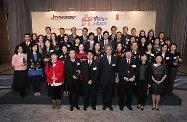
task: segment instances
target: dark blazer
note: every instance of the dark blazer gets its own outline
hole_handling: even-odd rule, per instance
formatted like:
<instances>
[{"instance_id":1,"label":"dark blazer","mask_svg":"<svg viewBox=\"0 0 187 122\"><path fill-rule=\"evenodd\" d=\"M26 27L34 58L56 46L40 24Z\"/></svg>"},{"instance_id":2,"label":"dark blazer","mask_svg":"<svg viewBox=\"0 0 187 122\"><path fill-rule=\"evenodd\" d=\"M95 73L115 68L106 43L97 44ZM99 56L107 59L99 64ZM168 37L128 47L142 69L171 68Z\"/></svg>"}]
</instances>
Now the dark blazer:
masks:
<instances>
[{"instance_id":1,"label":"dark blazer","mask_svg":"<svg viewBox=\"0 0 187 122\"><path fill-rule=\"evenodd\" d=\"M98 35L94 37L94 42L100 42L103 38L102 34L101 37L101 38L102 39L98 40Z\"/></svg>"},{"instance_id":2,"label":"dark blazer","mask_svg":"<svg viewBox=\"0 0 187 122\"><path fill-rule=\"evenodd\" d=\"M57 37L58 43L63 42L64 38L62 34L62 38L61 35L58 35Z\"/></svg>"},{"instance_id":3,"label":"dark blazer","mask_svg":"<svg viewBox=\"0 0 187 122\"><path fill-rule=\"evenodd\" d=\"M96 60L92 60L91 68L91 72L90 77L89 77L88 60L84 61L83 61L81 65L81 72L83 77L84 85L88 85L88 81L91 80L92 80L92 84L97 84L97 80L98 81L97 79L99 74L99 66L97 61Z\"/></svg>"},{"instance_id":4,"label":"dark blazer","mask_svg":"<svg viewBox=\"0 0 187 122\"><path fill-rule=\"evenodd\" d=\"M171 58L172 60L172 56L171 53L167 51L165 54L165 57L163 58L164 60L165 65L166 63L167 68L171 68L172 64L173 64ZM162 55L162 52L161 52L159 53L158 54L158 55ZM168 72L169 72L169 71L168 70Z\"/></svg>"},{"instance_id":5,"label":"dark blazer","mask_svg":"<svg viewBox=\"0 0 187 122\"><path fill-rule=\"evenodd\" d=\"M72 49L72 43L71 42L67 42L67 44L63 42L62 41L59 45L59 51L61 54L62 50L62 46L66 45L67 47L68 51Z\"/></svg>"},{"instance_id":6,"label":"dark blazer","mask_svg":"<svg viewBox=\"0 0 187 122\"><path fill-rule=\"evenodd\" d=\"M84 35L80 36L80 42L84 44L86 43L84 42L87 42L88 38L88 36L86 36L87 38L85 41L83 37L83 36Z\"/></svg>"},{"instance_id":7,"label":"dark blazer","mask_svg":"<svg viewBox=\"0 0 187 122\"><path fill-rule=\"evenodd\" d=\"M111 36L110 34L109 39L113 41L116 39L116 34L113 40L112 35Z\"/></svg>"},{"instance_id":8,"label":"dark blazer","mask_svg":"<svg viewBox=\"0 0 187 122\"><path fill-rule=\"evenodd\" d=\"M153 64L147 63L145 65L145 74L144 72L145 77L145 81L149 84L153 83L152 82L152 78L151 71L152 71L151 66ZM140 68L138 69L139 71L138 72L137 79L139 79L140 72L141 72ZM140 64L141 66L141 63ZM136 79L136 81L137 81L137 80Z\"/></svg>"},{"instance_id":9,"label":"dark blazer","mask_svg":"<svg viewBox=\"0 0 187 122\"><path fill-rule=\"evenodd\" d=\"M75 59L76 65L77 66L73 67L70 59L68 60L65 61L64 69L66 77L67 84L72 84L74 79L73 80L73 75L77 74L76 73L76 72L73 71L80 70L81 66L81 63L79 59Z\"/></svg>"},{"instance_id":10,"label":"dark blazer","mask_svg":"<svg viewBox=\"0 0 187 122\"><path fill-rule=\"evenodd\" d=\"M19 44L22 46L22 47L25 53L28 53L26 54L30 53L31 49L31 47L34 43L30 41L30 43L27 47L26 44L26 42L23 42Z\"/></svg>"},{"instance_id":11,"label":"dark blazer","mask_svg":"<svg viewBox=\"0 0 187 122\"><path fill-rule=\"evenodd\" d=\"M134 76L136 78L137 78L139 70L139 65L136 59L131 58L130 61L130 66L128 67L127 59L126 58L122 58L124 59L121 59L119 63L118 70L120 81L125 83L126 84L133 85L133 82L129 81L131 82L127 81L127 83L124 79L124 77L131 78Z\"/></svg>"},{"instance_id":12,"label":"dark blazer","mask_svg":"<svg viewBox=\"0 0 187 122\"><path fill-rule=\"evenodd\" d=\"M27 57L28 67L29 69L33 69L31 68L32 62L34 64L35 68L32 70L36 70L36 67L38 63L39 65L38 69L42 69L44 64L42 54L40 53L37 54L37 59L35 62L33 54L29 53L28 55L27 53Z\"/></svg>"},{"instance_id":13,"label":"dark blazer","mask_svg":"<svg viewBox=\"0 0 187 122\"><path fill-rule=\"evenodd\" d=\"M67 60L69 60L70 56L69 58L69 53L64 54L64 53L60 55L59 54L59 59L65 62Z\"/></svg>"},{"instance_id":14,"label":"dark blazer","mask_svg":"<svg viewBox=\"0 0 187 122\"><path fill-rule=\"evenodd\" d=\"M131 36L129 34L123 35L122 33L122 39L126 44L126 41L129 41Z\"/></svg>"},{"instance_id":15,"label":"dark blazer","mask_svg":"<svg viewBox=\"0 0 187 122\"><path fill-rule=\"evenodd\" d=\"M104 40L103 38L100 42L101 48L101 50L104 50ZM108 45L112 45L112 42L109 38L108 41Z\"/></svg>"},{"instance_id":16,"label":"dark blazer","mask_svg":"<svg viewBox=\"0 0 187 122\"><path fill-rule=\"evenodd\" d=\"M106 84L113 85L115 84L115 80L117 71L117 58L113 56L111 56L111 63L109 64L108 60L106 55L102 57L100 61L101 77L101 84L108 85Z\"/></svg>"},{"instance_id":17,"label":"dark blazer","mask_svg":"<svg viewBox=\"0 0 187 122\"><path fill-rule=\"evenodd\" d=\"M84 47L85 51L88 51L90 47L90 42L88 40L86 43L85 41ZM93 51L94 46L94 44L92 49ZM95 40L94 43L95 45Z\"/></svg>"}]
</instances>

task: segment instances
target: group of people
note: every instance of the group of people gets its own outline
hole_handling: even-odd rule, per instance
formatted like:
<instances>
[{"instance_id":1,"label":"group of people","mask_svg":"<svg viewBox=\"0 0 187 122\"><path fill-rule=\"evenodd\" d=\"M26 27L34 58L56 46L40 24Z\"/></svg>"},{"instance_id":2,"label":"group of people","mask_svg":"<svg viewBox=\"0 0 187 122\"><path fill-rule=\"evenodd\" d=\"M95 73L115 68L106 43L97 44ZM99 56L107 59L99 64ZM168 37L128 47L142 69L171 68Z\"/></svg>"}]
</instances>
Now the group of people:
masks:
<instances>
[{"instance_id":1,"label":"group of people","mask_svg":"<svg viewBox=\"0 0 187 122\"><path fill-rule=\"evenodd\" d=\"M119 99L119 108L122 112L125 106L130 110L134 110L131 105L133 94L135 94L138 99L137 108L143 110L145 105L147 94L152 94L152 110L159 110L159 103L160 97L166 94L173 95L173 86L175 78L177 74L178 66L182 61L180 53L176 51L177 45L172 42L170 38L165 38L164 32L159 33L158 37L154 37L154 30L150 30L147 35L144 30L141 30L138 37L135 27L131 29L131 35L128 34L128 27L123 27L123 32L117 31L117 26L111 26L111 36L107 30L102 33L102 27L97 27L97 36L92 32L88 33L88 28L82 28L82 36L78 36L76 33L77 29L73 26L71 30L72 34L70 35L65 34L65 29L60 27L60 35L57 36L56 33L51 33L51 28L46 26L46 36L41 35L37 36L35 32L31 37L29 33L24 34L24 42L16 46L15 53L12 58L12 65L14 68L13 88L20 90L20 95L23 99L27 95L26 90L31 83L33 87L34 96L41 96L41 82L44 78L47 84L47 92L49 97L52 96L53 109L60 108L62 94L69 97L70 111L73 111L74 107L78 110L80 109L78 102L81 94L84 98L84 110L86 111L90 104L92 109L96 111L97 98L97 94L102 96L103 111L107 109L113 111L112 102L113 97L117 95Z\"/></svg>"}]
</instances>

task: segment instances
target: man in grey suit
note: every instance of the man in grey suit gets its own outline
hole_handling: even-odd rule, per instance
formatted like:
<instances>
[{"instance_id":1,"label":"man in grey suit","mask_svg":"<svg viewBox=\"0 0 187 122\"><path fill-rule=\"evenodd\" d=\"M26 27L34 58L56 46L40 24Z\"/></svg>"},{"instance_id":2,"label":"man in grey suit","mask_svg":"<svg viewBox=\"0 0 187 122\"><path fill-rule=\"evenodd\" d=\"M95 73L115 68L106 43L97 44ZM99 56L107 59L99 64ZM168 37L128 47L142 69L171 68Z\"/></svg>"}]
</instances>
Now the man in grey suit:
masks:
<instances>
[{"instance_id":1,"label":"man in grey suit","mask_svg":"<svg viewBox=\"0 0 187 122\"><path fill-rule=\"evenodd\" d=\"M72 34L70 35L69 36L69 43L70 41L73 45L74 43L74 38L79 35L76 35L76 33L77 29L74 27L72 27L71 30Z\"/></svg>"}]
</instances>

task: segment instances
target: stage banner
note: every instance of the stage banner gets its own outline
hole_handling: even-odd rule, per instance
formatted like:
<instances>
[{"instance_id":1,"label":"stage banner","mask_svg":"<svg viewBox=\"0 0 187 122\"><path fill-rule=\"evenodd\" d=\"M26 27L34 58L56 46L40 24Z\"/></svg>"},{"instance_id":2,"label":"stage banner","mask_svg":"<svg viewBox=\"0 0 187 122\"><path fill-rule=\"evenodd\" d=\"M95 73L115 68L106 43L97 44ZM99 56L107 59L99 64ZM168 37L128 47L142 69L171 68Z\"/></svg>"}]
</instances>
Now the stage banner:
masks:
<instances>
[{"instance_id":1,"label":"stage banner","mask_svg":"<svg viewBox=\"0 0 187 122\"><path fill-rule=\"evenodd\" d=\"M67 34L71 34L71 30L72 26L77 28L77 33L78 35L82 35L81 29L84 27L88 28L89 32L94 32L96 35L96 29L97 27L101 27L104 31L106 30L110 32L110 30L111 26L115 26L117 27L117 31L121 31L122 33L122 29L125 25L129 28L129 32L128 32L130 35L130 31L133 27L137 29L137 33L138 35L140 30L144 30L147 32L146 33L151 29L155 30L156 12L154 11L78 11L72 12L68 11L64 12L55 12L53 11L49 12L33 12L31 13L32 17L32 28L34 33L41 34L45 35L45 26L46 28L48 26L52 28L52 32L55 32L58 36L59 32L59 28L64 27Z\"/></svg>"}]
</instances>

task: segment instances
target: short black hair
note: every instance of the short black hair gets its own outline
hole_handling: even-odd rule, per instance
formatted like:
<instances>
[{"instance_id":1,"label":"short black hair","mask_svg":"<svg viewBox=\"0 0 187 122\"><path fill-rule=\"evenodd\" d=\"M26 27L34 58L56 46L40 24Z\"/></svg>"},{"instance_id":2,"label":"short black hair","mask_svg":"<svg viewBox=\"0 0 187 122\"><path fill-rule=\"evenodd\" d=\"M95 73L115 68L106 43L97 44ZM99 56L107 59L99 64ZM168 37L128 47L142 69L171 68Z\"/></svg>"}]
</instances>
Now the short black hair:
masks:
<instances>
[{"instance_id":1,"label":"short black hair","mask_svg":"<svg viewBox=\"0 0 187 122\"><path fill-rule=\"evenodd\" d=\"M125 53L127 52L131 52L132 54L132 50L131 49L127 49L126 48Z\"/></svg>"},{"instance_id":2,"label":"short black hair","mask_svg":"<svg viewBox=\"0 0 187 122\"><path fill-rule=\"evenodd\" d=\"M161 64L165 63L164 62L164 57L163 59L162 54L158 53L155 55L155 59L154 63L156 63L156 57L160 56L162 59Z\"/></svg>"},{"instance_id":3,"label":"short black hair","mask_svg":"<svg viewBox=\"0 0 187 122\"><path fill-rule=\"evenodd\" d=\"M74 27L71 28L71 32L73 28L76 30L78 30Z\"/></svg>"},{"instance_id":4,"label":"short black hair","mask_svg":"<svg viewBox=\"0 0 187 122\"><path fill-rule=\"evenodd\" d=\"M85 53L88 54L89 53L94 54L92 50L89 50Z\"/></svg>"},{"instance_id":5,"label":"short black hair","mask_svg":"<svg viewBox=\"0 0 187 122\"><path fill-rule=\"evenodd\" d=\"M50 28L49 26L45 28L45 30L48 29L50 29L51 32L51 26Z\"/></svg>"},{"instance_id":6,"label":"short black hair","mask_svg":"<svg viewBox=\"0 0 187 122\"><path fill-rule=\"evenodd\" d=\"M61 27L60 30L63 29L61 30L65 30L65 29Z\"/></svg>"},{"instance_id":7,"label":"short black hair","mask_svg":"<svg viewBox=\"0 0 187 122\"><path fill-rule=\"evenodd\" d=\"M172 43L171 42L170 47L173 45L175 45L177 49L177 44L176 43Z\"/></svg>"},{"instance_id":8,"label":"short black hair","mask_svg":"<svg viewBox=\"0 0 187 122\"><path fill-rule=\"evenodd\" d=\"M104 30L103 35L107 33L109 36L109 32L107 31L105 31Z\"/></svg>"},{"instance_id":9,"label":"short black hair","mask_svg":"<svg viewBox=\"0 0 187 122\"><path fill-rule=\"evenodd\" d=\"M102 32L102 28L101 27L97 27L97 31L99 28Z\"/></svg>"},{"instance_id":10,"label":"short black hair","mask_svg":"<svg viewBox=\"0 0 187 122\"><path fill-rule=\"evenodd\" d=\"M134 30L136 30L136 28L132 28L131 31L132 32Z\"/></svg>"},{"instance_id":11,"label":"short black hair","mask_svg":"<svg viewBox=\"0 0 187 122\"><path fill-rule=\"evenodd\" d=\"M126 25L124 28L123 26L123 31L126 27L128 31L128 27Z\"/></svg>"},{"instance_id":12,"label":"short black hair","mask_svg":"<svg viewBox=\"0 0 187 122\"><path fill-rule=\"evenodd\" d=\"M88 35L89 38L92 34L94 36L96 35L92 32L91 31Z\"/></svg>"},{"instance_id":13,"label":"short black hair","mask_svg":"<svg viewBox=\"0 0 187 122\"><path fill-rule=\"evenodd\" d=\"M25 33L24 36L25 38L26 35L30 36L30 34L29 33Z\"/></svg>"},{"instance_id":14,"label":"short black hair","mask_svg":"<svg viewBox=\"0 0 187 122\"><path fill-rule=\"evenodd\" d=\"M117 27L116 26L112 26L111 29L112 31L113 28L117 29Z\"/></svg>"},{"instance_id":15,"label":"short black hair","mask_svg":"<svg viewBox=\"0 0 187 122\"><path fill-rule=\"evenodd\" d=\"M88 31L89 30L85 27L81 30L83 31L84 30Z\"/></svg>"}]
</instances>

